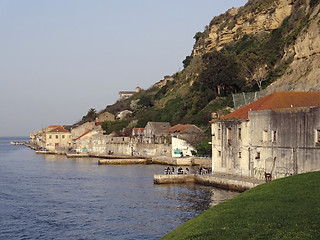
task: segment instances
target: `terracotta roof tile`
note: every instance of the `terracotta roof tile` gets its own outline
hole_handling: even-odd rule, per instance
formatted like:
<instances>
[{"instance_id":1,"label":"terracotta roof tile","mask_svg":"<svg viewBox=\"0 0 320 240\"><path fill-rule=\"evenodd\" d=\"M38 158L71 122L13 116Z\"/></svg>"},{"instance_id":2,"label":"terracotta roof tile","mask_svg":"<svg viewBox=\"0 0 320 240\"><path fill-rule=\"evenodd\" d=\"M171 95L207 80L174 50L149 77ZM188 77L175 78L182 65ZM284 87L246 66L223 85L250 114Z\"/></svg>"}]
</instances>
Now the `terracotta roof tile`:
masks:
<instances>
[{"instance_id":1,"label":"terracotta roof tile","mask_svg":"<svg viewBox=\"0 0 320 240\"><path fill-rule=\"evenodd\" d=\"M193 126L189 124L186 125L178 124L164 131L166 133L175 133L177 132L182 133L184 132L191 127Z\"/></svg>"},{"instance_id":2,"label":"terracotta roof tile","mask_svg":"<svg viewBox=\"0 0 320 240\"><path fill-rule=\"evenodd\" d=\"M61 126L59 126L49 131L50 133L65 132L69 132L69 131L65 129Z\"/></svg>"},{"instance_id":3,"label":"terracotta roof tile","mask_svg":"<svg viewBox=\"0 0 320 240\"><path fill-rule=\"evenodd\" d=\"M89 133L93 131L94 130L89 130L87 131L78 137L73 140L78 140Z\"/></svg>"},{"instance_id":4,"label":"terracotta roof tile","mask_svg":"<svg viewBox=\"0 0 320 240\"><path fill-rule=\"evenodd\" d=\"M235 111L222 117L222 119L248 119L248 112L251 111L278 109L303 107L320 106L320 92L276 92L266 96Z\"/></svg>"}]
</instances>

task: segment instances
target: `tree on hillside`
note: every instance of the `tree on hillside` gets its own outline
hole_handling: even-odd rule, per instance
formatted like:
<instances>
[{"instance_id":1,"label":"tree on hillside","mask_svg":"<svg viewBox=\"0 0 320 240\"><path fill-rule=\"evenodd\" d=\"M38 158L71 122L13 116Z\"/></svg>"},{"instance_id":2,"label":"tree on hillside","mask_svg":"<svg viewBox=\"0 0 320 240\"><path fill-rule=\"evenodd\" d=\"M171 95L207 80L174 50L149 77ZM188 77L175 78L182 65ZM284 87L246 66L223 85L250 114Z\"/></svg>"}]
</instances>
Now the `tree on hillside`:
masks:
<instances>
[{"instance_id":1,"label":"tree on hillside","mask_svg":"<svg viewBox=\"0 0 320 240\"><path fill-rule=\"evenodd\" d=\"M224 96L228 94L241 89L243 85L244 81L240 79L238 79L238 75L239 71L237 64L233 57L227 55L217 51L216 51L205 54L203 57L203 61L206 67L199 76L199 81L205 88L209 88L215 92L217 96Z\"/></svg>"},{"instance_id":2,"label":"tree on hillside","mask_svg":"<svg viewBox=\"0 0 320 240\"><path fill-rule=\"evenodd\" d=\"M90 108L87 114L88 115L83 116L82 121L83 122L85 122L94 121L97 116L96 110L94 108Z\"/></svg>"}]
</instances>

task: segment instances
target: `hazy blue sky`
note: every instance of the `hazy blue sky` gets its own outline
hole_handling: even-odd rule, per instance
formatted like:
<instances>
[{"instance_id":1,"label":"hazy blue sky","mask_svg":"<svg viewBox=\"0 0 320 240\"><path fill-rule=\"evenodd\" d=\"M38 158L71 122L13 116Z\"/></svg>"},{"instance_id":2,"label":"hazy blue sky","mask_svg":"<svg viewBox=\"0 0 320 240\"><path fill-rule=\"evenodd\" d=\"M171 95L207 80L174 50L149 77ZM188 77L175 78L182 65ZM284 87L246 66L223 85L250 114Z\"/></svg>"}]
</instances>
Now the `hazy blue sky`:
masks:
<instances>
[{"instance_id":1,"label":"hazy blue sky","mask_svg":"<svg viewBox=\"0 0 320 240\"><path fill-rule=\"evenodd\" d=\"M166 75L170 75L182 69L182 62L192 51L195 33L204 30L214 16L224 13L228 8L243 6L246 0L145 0L0 0L0 44L1 48L0 59L0 106L1 110L0 125L0 136L28 136L31 131L43 128L53 124L73 124L86 114L89 108L94 108L98 111L118 100L118 92L122 90L134 90L137 85L146 90Z\"/></svg>"}]
</instances>

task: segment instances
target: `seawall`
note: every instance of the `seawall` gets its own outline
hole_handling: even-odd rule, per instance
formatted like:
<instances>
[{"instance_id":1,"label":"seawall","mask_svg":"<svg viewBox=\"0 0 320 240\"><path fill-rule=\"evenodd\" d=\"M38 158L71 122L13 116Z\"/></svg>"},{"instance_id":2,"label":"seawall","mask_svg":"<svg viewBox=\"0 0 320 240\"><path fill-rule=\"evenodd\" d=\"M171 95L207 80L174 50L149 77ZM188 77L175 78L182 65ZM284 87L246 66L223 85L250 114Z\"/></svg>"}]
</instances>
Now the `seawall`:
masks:
<instances>
[{"instance_id":1,"label":"seawall","mask_svg":"<svg viewBox=\"0 0 320 240\"><path fill-rule=\"evenodd\" d=\"M255 179L239 177L240 176L224 175L208 174L204 175L194 174L186 174L184 175L154 175L154 184L165 184L188 183L193 183L211 186L225 189L237 191L242 192L259 185L265 182L261 181Z\"/></svg>"},{"instance_id":2,"label":"seawall","mask_svg":"<svg viewBox=\"0 0 320 240\"><path fill-rule=\"evenodd\" d=\"M99 165L121 165L138 164L147 164L148 159L100 159L98 162Z\"/></svg>"}]
</instances>

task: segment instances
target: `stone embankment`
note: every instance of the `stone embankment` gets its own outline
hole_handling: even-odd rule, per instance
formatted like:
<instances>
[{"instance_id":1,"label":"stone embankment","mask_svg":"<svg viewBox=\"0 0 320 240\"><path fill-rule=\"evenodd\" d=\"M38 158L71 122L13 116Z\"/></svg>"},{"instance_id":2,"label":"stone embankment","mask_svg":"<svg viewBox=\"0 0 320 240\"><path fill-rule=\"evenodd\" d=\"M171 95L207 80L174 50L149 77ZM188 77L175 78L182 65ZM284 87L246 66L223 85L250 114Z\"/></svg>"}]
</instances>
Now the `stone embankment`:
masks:
<instances>
[{"instance_id":1,"label":"stone embankment","mask_svg":"<svg viewBox=\"0 0 320 240\"><path fill-rule=\"evenodd\" d=\"M249 189L257 186L265 182L264 181L258 180L251 178L247 178L239 176L222 174L218 174L214 173L215 174L207 174L203 175L195 174L173 175L154 175L154 184L166 184L189 183L193 183L211 186L231 190L242 192Z\"/></svg>"},{"instance_id":2,"label":"stone embankment","mask_svg":"<svg viewBox=\"0 0 320 240\"><path fill-rule=\"evenodd\" d=\"M146 159L100 159L102 160L98 160L98 164L101 165L122 165L139 164L147 164L148 162L148 160Z\"/></svg>"}]
</instances>

